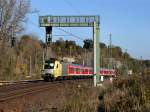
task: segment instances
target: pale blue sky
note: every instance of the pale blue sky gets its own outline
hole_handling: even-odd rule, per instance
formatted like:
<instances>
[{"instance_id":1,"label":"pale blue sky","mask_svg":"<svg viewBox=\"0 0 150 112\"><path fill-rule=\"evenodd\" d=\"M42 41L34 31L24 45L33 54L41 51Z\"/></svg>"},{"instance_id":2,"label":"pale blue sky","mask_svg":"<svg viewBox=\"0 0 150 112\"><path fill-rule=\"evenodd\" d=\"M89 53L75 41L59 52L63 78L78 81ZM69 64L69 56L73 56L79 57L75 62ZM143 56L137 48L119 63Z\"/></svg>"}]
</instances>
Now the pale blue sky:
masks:
<instances>
[{"instance_id":1,"label":"pale blue sky","mask_svg":"<svg viewBox=\"0 0 150 112\"><path fill-rule=\"evenodd\" d=\"M109 32L113 33L112 34L112 40L114 45L117 45L124 49L123 50L123 51L128 50L132 57L139 58L140 58L141 55L144 59L150 59L150 0L31 0L31 7L32 9L36 9L39 11L39 15L100 15L101 21L101 25L100 23L101 31L100 40L105 43L108 44L109 38ZM45 32L44 28L39 28L38 23L38 14L29 14L28 17L28 22L26 25L26 29L27 27L26 33L32 33L39 36L40 39L45 40ZM74 29L70 28L66 28L64 29L68 31L82 37L83 38L87 37L88 38L92 38L92 33L91 28L76 28ZM64 39L67 39L76 40L76 43L83 44L81 40L76 39L73 37L64 37ZM54 28L54 35L65 34L65 33ZM60 37L54 37L53 39L54 41Z\"/></svg>"}]
</instances>

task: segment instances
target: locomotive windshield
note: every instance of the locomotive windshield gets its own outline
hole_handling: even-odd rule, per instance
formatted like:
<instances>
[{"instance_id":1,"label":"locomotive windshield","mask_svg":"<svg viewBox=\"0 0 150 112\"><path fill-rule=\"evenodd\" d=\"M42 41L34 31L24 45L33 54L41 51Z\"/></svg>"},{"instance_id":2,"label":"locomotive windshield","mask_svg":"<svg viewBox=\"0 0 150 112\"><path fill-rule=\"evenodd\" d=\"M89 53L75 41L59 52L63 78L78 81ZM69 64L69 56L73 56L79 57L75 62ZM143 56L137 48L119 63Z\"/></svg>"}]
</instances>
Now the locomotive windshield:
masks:
<instances>
[{"instance_id":1,"label":"locomotive windshield","mask_svg":"<svg viewBox=\"0 0 150 112\"><path fill-rule=\"evenodd\" d=\"M55 60L46 60L45 62L44 69L54 69L54 64Z\"/></svg>"},{"instance_id":2,"label":"locomotive windshield","mask_svg":"<svg viewBox=\"0 0 150 112\"><path fill-rule=\"evenodd\" d=\"M54 63L48 63L50 64L45 64L44 69L53 69L54 67Z\"/></svg>"}]
</instances>

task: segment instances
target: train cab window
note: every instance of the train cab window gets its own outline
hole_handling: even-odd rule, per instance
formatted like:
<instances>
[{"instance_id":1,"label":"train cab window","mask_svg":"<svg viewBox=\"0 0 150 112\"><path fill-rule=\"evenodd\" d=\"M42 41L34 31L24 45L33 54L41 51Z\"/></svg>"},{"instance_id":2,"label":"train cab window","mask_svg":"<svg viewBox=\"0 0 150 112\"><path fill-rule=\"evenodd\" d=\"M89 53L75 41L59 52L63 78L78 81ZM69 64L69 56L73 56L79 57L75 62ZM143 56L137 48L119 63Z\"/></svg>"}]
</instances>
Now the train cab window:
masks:
<instances>
[{"instance_id":1,"label":"train cab window","mask_svg":"<svg viewBox=\"0 0 150 112\"><path fill-rule=\"evenodd\" d=\"M56 67L57 69L58 67L58 63Z\"/></svg>"},{"instance_id":2,"label":"train cab window","mask_svg":"<svg viewBox=\"0 0 150 112\"><path fill-rule=\"evenodd\" d=\"M48 69L48 65L44 65L44 69Z\"/></svg>"},{"instance_id":3,"label":"train cab window","mask_svg":"<svg viewBox=\"0 0 150 112\"><path fill-rule=\"evenodd\" d=\"M44 69L53 69L54 67L54 63L45 63Z\"/></svg>"}]
</instances>

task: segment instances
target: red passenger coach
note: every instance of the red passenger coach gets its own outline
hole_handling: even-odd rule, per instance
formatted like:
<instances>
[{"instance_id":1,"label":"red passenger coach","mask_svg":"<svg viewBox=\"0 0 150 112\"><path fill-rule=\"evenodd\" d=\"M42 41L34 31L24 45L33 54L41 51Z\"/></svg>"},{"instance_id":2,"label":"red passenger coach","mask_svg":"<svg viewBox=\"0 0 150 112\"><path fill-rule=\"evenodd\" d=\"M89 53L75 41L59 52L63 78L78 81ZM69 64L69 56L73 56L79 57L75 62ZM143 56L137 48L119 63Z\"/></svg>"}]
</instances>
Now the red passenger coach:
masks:
<instances>
[{"instance_id":1,"label":"red passenger coach","mask_svg":"<svg viewBox=\"0 0 150 112\"><path fill-rule=\"evenodd\" d=\"M114 69L109 69L103 68L100 70L100 74L103 76L114 76L114 78L116 74Z\"/></svg>"},{"instance_id":2,"label":"red passenger coach","mask_svg":"<svg viewBox=\"0 0 150 112\"><path fill-rule=\"evenodd\" d=\"M73 64L68 64L67 68L67 72L68 76L92 76L93 74L93 69L91 67L87 67L79 65ZM115 77L116 73L115 75L115 70L114 69L110 69L102 68L100 71L100 75L103 76L110 76Z\"/></svg>"},{"instance_id":3,"label":"red passenger coach","mask_svg":"<svg viewBox=\"0 0 150 112\"><path fill-rule=\"evenodd\" d=\"M73 76L78 76L82 75L83 76L90 75L94 74L92 72L92 68L90 67L86 67L78 65L73 64L69 64L67 68L68 72L68 75Z\"/></svg>"}]
</instances>

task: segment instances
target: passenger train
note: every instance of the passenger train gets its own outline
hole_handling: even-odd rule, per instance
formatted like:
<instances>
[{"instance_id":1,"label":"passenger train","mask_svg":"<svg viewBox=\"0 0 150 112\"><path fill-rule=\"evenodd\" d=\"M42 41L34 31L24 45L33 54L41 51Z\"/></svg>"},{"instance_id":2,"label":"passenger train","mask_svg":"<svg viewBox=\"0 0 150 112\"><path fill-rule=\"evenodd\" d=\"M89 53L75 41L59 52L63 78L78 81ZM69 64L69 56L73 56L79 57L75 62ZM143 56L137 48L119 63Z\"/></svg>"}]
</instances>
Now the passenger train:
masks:
<instances>
[{"instance_id":1,"label":"passenger train","mask_svg":"<svg viewBox=\"0 0 150 112\"><path fill-rule=\"evenodd\" d=\"M55 79L62 79L79 78L86 78L93 77L93 68L91 67L86 66L82 66L77 64L68 63L62 62L54 58L51 58L47 60L46 59L43 65L42 76L42 78L46 81L51 81ZM113 69L105 69L104 68L100 69L100 72L99 72L101 76L108 77L115 77L115 70Z\"/></svg>"}]
</instances>

